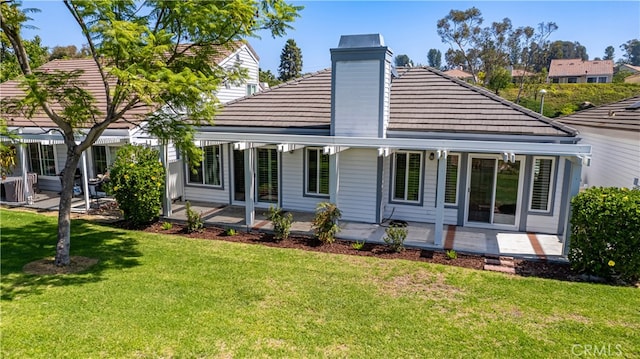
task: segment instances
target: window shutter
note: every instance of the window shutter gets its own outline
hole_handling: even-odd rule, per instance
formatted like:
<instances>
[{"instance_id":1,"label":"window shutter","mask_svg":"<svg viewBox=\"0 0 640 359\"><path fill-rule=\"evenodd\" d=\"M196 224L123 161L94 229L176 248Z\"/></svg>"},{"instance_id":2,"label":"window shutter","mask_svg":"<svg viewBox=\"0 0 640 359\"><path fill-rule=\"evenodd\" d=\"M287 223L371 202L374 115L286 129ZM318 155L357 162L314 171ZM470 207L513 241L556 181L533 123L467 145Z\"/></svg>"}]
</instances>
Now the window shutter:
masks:
<instances>
[{"instance_id":1,"label":"window shutter","mask_svg":"<svg viewBox=\"0 0 640 359\"><path fill-rule=\"evenodd\" d=\"M308 152L307 186L307 193L317 193L318 185L318 160L317 162L318 154L318 150L310 149Z\"/></svg>"},{"instance_id":2,"label":"window shutter","mask_svg":"<svg viewBox=\"0 0 640 359\"><path fill-rule=\"evenodd\" d=\"M407 153L395 153L395 167L394 190L394 199L404 200L405 196L405 189L407 161Z\"/></svg>"},{"instance_id":3,"label":"window shutter","mask_svg":"<svg viewBox=\"0 0 640 359\"><path fill-rule=\"evenodd\" d=\"M531 204L531 210L549 211L549 206L550 188L551 184L553 167L553 159L543 159L539 158L534 160L533 180L533 184Z\"/></svg>"},{"instance_id":4,"label":"window shutter","mask_svg":"<svg viewBox=\"0 0 640 359\"><path fill-rule=\"evenodd\" d=\"M421 171L421 155L418 153L409 153L408 175L407 188L407 193L406 200L413 201L418 201L419 199Z\"/></svg>"},{"instance_id":5,"label":"window shutter","mask_svg":"<svg viewBox=\"0 0 640 359\"><path fill-rule=\"evenodd\" d=\"M449 155L447 158L446 172L445 185L445 203L449 204L453 204L457 203L457 191L458 177L459 155Z\"/></svg>"},{"instance_id":6,"label":"window shutter","mask_svg":"<svg viewBox=\"0 0 640 359\"><path fill-rule=\"evenodd\" d=\"M323 154L319 152L320 160L320 167L319 174L320 172L319 184L320 188L319 189L319 194L329 194L329 154Z\"/></svg>"}]
</instances>

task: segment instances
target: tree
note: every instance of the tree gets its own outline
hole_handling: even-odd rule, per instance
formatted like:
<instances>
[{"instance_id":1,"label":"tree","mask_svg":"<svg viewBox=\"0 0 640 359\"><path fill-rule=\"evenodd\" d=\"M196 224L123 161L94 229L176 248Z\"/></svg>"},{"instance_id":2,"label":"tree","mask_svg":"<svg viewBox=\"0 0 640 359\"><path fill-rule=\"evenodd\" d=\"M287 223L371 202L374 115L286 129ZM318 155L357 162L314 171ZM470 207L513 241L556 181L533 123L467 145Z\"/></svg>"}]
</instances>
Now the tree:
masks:
<instances>
[{"instance_id":1,"label":"tree","mask_svg":"<svg viewBox=\"0 0 640 359\"><path fill-rule=\"evenodd\" d=\"M281 82L276 77L270 70L264 71L261 69L259 69L259 80L262 84L266 82L270 87L278 86Z\"/></svg>"},{"instance_id":2,"label":"tree","mask_svg":"<svg viewBox=\"0 0 640 359\"><path fill-rule=\"evenodd\" d=\"M603 60L614 60L615 48L612 46L607 46L609 47L605 48L605 55L603 58Z\"/></svg>"},{"instance_id":3,"label":"tree","mask_svg":"<svg viewBox=\"0 0 640 359\"><path fill-rule=\"evenodd\" d=\"M562 41L558 40L551 43L549 53L549 57L547 63L547 67L549 66L552 59L575 59L588 60L589 58L586 47L582 45L578 42Z\"/></svg>"},{"instance_id":4,"label":"tree","mask_svg":"<svg viewBox=\"0 0 640 359\"><path fill-rule=\"evenodd\" d=\"M451 47L446 54L447 62L450 67L455 67L461 65L472 74L474 81L477 81L478 63L478 52L473 50L477 37L482 31L480 26L483 21L480 10L474 7L464 11L456 10L451 10L448 15L437 21L437 32L444 43L448 43Z\"/></svg>"},{"instance_id":5,"label":"tree","mask_svg":"<svg viewBox=\"0 0 640 359\"><path fill-rule=\"evenodd\" d=\"M293 39L288 39L281 53L280 58L281 62L279 66L279 80L285 82L289 80L300 76L302 69L302 56L301 51Z\"/></svg>"},{"instance_id":6,"label":"tree","mask_svg":"<svg viewBox=\"0 0 640 359\"><path fill-rule=\"evenodd\" d=\"M481 69L485 75L485 85L493 76L493 72L499 69L509 65L509 53L507 43L509 36L512 31L512 25L510 19L505 18L500 22L493 22L491 26L483 29L476 39L476 48L479 52L479 59L481 62Z\"/></svg>"},{"instance_id":7,"label":"tree","mask_svg":"<svg viewBox=\"0 0 640 359\"><path fill-rule=\"evenodd\" d=\"M159 0L104 2L69 0L62 1L87 42L91 57L99 71L107 102L99 105L78 80L81 71L45 73L36 69L27 54L21 32L28 19L19 1L4 0L0 4L0 26L10 42L24 76L25 98L11 100L10 106L3 104L3 110L9 108L28 117L36 110L44 112L58 128L67 147L59 209L56 254L54 262L58 267L70 264L70 215L74 173L83 152L96 142L110 124L120 121L133 109L146 109L146 116L135 121L145 122L147 131L164 143L170 141L190 159L192 165L200 161L202 155L193 144L194 125L212 124L219 103L214 93L226 79L242 79L247 73L234 68L225 70L211 61L221 48L231 49L235 41L255 35L257 31L268 29L274 37L284 35L301 8L280 0L244 1L163 1ZM81 137L76 135L80 128L86 129ZM55 102L61 106L60 110L54 109Z\"/></svg>"},{"instance_id":8,"label":"tree","mask_svg":"<svg viewBox=\"0 0 640 359\"><path fill-rule=\"evenodd\" d=\"M640 66L640 40L636 39L632 39L621 45L620 48L624 51L623 58L623 63L630 64L636 66Z\"/></svg>"},{"instance_id":9,"label":"tree","mask_svg":"<svg viewBox=\"0 0 640 359\"><path fill-rule=\"evenodd\" d=\"M493 69L492 75L488 78L488 88L494 91L496 95L499 95L499 91L507 87L511 82L511 71L510 71L503 67Z\"/></svg>"},{"instance_id":10,"label":"tree","mask_svg":"<svg viewBox=\"0 0 640 359\"><path fill-rule=\"evenodd\" d=\"M0 57L2 64L0 67L0 83L15 78L21 74L20 67L17 58L14 53L9 40L3 31L0 35ZM49 54L47 47L42 46L40 36L36 36L31 40L25 40L24 45L27 56L34 67L40 66L46 62Z\"/></svg>"},{"instance_id":11,"label":"tree","mask_svg":"<svg viewBox=\"0 0 640 359\"><path fill-rule=\"evenodd\" d=\"M85 57L89 57L90 53L89 49L84 45L79 51L75 45L69 45L67 46L54 46L51 51L49 58L49 60L62 59L80 58Z\"/></svg>"},{"instance_id":12,"label":"tree","mask_svg":"<svg viewBox=\"0 0 640 359\"><path fill-rule=\"evenodd\" d=\"M408 55L404 54L400 55L398 55L394 58L394 62L396 67L413 66L413 62L409 57Z\"/></svg>"},{"instance_id":13,"label":"tree","mask_svg":"<svg viewBox=\"0 0 640 359\"><path fill-rule=\"evenodd\" d=\"M428 53L428 64L429 66L437 69L441 69L442 63L442 55L439 49L430 49Z\"/></svg>"}]
</instances>

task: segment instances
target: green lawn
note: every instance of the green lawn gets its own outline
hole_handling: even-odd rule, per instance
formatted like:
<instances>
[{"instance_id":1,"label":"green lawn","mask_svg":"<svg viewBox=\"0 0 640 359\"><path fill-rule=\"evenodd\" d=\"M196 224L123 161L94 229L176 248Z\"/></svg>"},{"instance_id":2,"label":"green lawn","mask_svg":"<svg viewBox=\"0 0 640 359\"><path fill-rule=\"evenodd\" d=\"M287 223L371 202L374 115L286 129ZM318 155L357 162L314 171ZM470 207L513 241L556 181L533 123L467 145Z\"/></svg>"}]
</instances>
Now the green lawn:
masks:
<instances>
[{"instance_id":1,"label":"green lawn","mask_svg":"<svg viewBox=\"0 0 640 359\"><path fill-rule=\"evenodd\" d=\"M580 354L584 358L586 348L607 346L611 357L620 352L627 357L640 357L640 290L633 288L526 278L422 263L336 255L215 241L195 240L114 229L79 221L73 222L72 255L100 258L100 263L82 275L34 276L21 272L24 264L54 254L56 217L0 209L2 269L1 358L52 358L245 357L346 357L353 358L448 357L560 358Z\"/></svg>"}]
</instances>

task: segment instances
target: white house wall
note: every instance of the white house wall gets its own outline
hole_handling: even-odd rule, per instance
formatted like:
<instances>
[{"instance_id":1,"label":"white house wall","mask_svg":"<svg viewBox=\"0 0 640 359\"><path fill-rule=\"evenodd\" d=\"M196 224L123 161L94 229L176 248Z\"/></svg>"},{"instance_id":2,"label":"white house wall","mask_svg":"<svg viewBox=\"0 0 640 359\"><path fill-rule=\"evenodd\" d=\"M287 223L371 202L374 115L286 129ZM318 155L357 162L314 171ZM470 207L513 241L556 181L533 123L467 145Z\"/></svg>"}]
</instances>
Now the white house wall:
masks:
<instances>
[{"instance_id":1,"label":"white house wall","mask_svg":"<svg viewBox=\"0 0 640 359\"><path fill-rule=\"evenodd\" d=\"M559 220L561 216L564 183L565 179L564 175L565 171L566 157L555 158L558 163L557 170L557 179L553 186L554 200L552 204L552 214L537 214L534 212L529 212L527 216L527 221L526 230L529 232L544 233L549 233L554 234L558 232ZM521 204L528 209L530 200L528 193L523 195L528 199ZM527 172L526 176L531 176L531 174Z\"/></svg>"},{"instance_id":2,"label":"white house wall","mask_svg":"<svg viewBox=\"0 0 640 359\"><path fill-rule=\"evenodd\" d=\"M582 184L591 187L620 187L633 188L635 178L640 178L640 133L632 131L628 131L612 130L579 126L573 126L578 129L583 140L581 142L592 146L592 156L590 166L583 166L582 179Z\"/></svg>"},{"instance_id":3,"label":"white house wall","mask_svg":"<svg viewBox=\"0 0 640 359\"><path fill-rule=\"evenodd\" d=\"M248 78L245 83L237 85L235 84L230 84L229 88L225 88L224 83L219 89L217 95L220 102L224 104L233 100L246 96L247 92L247 84L254 84L258 87L259 79L259 64L256 58L251 53L245 45L237 53L239 56L243 68L247 68L248 72ZM220 66L224 68L233 66L237 60L235 52L234 54L221 62Z\"/></svg>"},{"instance_id":4,"label":"white house wall","mask_svg":"<svg viewBox=\"0 0 640 359\"><path fill-rule=\"evenodd\" d=\"M342 210L342 220L372 223L377 222L376 216L377 180L377 160L378 162L377 150L373 149L350 149L339 153L339 184L338 207Z\"/></svg>"},{"instance_id":5,"label":"white house wall","mask_svg":"<svg viewBox=\"0 0 640 359\"><path fill-rule=\"evenodd\" d=\"M230 164L229 145L222 145L222 159L223 177L222 175L223 184L222 188L218 188L210 186L189 184L188 181L188 169L184 168L184 175L185 189L184 187L185 200L203 202L208 202L222 204L229 204L229 192L231 187L230 178Z\"/></svg>"},{"instance_id":6,"label":"white house wall","mask_svg":"<svg viewBox=\"0 0 640 359\"><path fill-rule=\"evenodd\" d=\"M282 200L281 207L288 210L303 211L313 212L319 202L328 201L330 198L306 196L304 194L304 157L305 149L300 149L292 153L286 152L281 155L282 166L281 177L282 177L281 184Z\"/></svg>"}]
</instances>

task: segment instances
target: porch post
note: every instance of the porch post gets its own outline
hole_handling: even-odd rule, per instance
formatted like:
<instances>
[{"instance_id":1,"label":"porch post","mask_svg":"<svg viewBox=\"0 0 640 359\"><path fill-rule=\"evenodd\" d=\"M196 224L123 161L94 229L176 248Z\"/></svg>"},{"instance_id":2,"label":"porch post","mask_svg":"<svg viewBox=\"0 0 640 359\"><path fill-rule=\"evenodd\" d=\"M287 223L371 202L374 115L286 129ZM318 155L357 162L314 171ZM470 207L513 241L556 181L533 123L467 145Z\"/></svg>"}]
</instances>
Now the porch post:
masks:
<instances>
[{"instance_id":1,"label":"porch post","mask_svg":"<svg viewBox=\"0 0 640 359\"><path fill-rule=\"evenodd\" d=\"M28 180L27 167L26 143L19 142L19 149L21 160L21 166L23 181L23 191L24 199L27 204L31 204L29 199L33 194L29 192Z\"/></svg>"},{"instance_id":2,"label":"porch post","mask_svg":"<svg viewBox=\"0 0 640 359\"><path fill-rule=\"evenodd\" d=\"M571 228L570 223L572 212L571 199L579 193L580 189L582 166L582 160L579 158L573 158L568 162L571 167L570 175L568 179L569 183L569 190L566 195L568 196L565 216L563 250L563 256L567 256L569 251L570 245Z\"/></svg>"},{"instance_id":3,"label":"porch post","mask_svg":"<svg viewBox=\"0 0 640 359\"><path fill-rule=\"evenodd\" d=\"M88 183L87 164L86 155L86 151L83 151L81 156L82 166L82 173L83 189L85 204L85 211L89 211L90 207L89 190Z\"/></svg>"},{"instance_id":4,"label":"porch post","mask_svg":"<svg viewBox=\"0 0 640 359\"><path fill-rule=\"evenodd\" d=\"M252 146L248 146L248 148L244 149L244 161L245 183L245 218L246 230L250 231L254 224L255 220L255 177L254 173L255 169L254 162L255 155Z\"/></svg>"},{"instance_id":5,"label":"porch post","mask_svg":"<svg viewBox=\"0 0 640 359\"><path fill-rule=\"evenodd\" d=\"M162 140L160 148L160 159L164 169L164 174L165 180L163 198L163 211L162 213L163 217L170 217L172 214L171 197L170 199L169 183L170 175L169 171L168 154L168 149L167 140Z\"/></svg>"},{"instance_id":6,"label":"porch post","mask_svg":"<svg viewBox=\"0 0 640 359\"><path fill-rule=\"evenodd\" d=\"M329 155L329 201L334 204L339 208L339 203L338 205L339 197L339 152L337 151L334 153Z\"/></svg>"},{"instance_id":7,"label":"porch post","mask_svg":"<svg viewBox=\"0 0 640 359\"><path fill-rule=\"evenodd\" d=\"M438 247L443 247L444 208L445 194L445 177L447 157L447 151L442 151L438 150L438 162L436 200L435 222L434 241L434 245Z\"/></svg>"}]
</instances>

